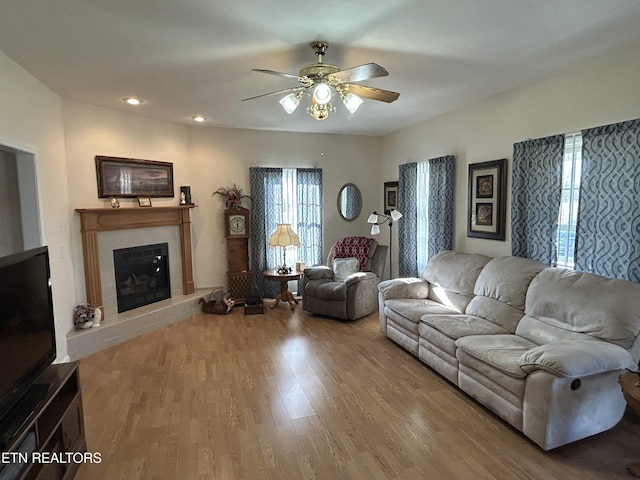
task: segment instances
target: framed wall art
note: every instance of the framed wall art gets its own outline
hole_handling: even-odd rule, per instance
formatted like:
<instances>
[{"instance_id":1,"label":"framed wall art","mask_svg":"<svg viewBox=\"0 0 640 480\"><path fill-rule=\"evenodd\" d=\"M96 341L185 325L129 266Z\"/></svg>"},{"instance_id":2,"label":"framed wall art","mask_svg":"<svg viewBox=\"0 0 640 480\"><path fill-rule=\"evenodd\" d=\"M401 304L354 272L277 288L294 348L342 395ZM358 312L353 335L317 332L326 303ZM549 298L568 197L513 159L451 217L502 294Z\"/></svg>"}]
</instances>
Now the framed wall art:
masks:
<instances>
[{"instance_id":1,"label":"framed wall art","mask_svg":"<svg viewBox=\"0 0 640 480\"><path fill-rule=\"evenodd\" d=\"M384 213L389 215L391 210L397 209L398 195L398 181L394 182L384 182Z\"/></svg>"},{"instance_id":2,"label":"framed wall art","mask_svg":"<svg viewBox=\"0 0 640 480\"><path fill-rule=\"evenodd\" d=\"M472 164L469 165L468 186L468 195L467 236L481 238L497 240L505 240L506 192L506 159Z\"/></svg>"},{"instance_id":3,"label":"framed wall art","mask_svg":"<svg viewBox=\"0 0 640 480\"><path fill-rule=\"evenodd\" d=\"M174 197L173 174L173 164L168 162L101 156L96 156L95 160L98 192L98 198L123 197Z\"/></svg>"}]
</instances>

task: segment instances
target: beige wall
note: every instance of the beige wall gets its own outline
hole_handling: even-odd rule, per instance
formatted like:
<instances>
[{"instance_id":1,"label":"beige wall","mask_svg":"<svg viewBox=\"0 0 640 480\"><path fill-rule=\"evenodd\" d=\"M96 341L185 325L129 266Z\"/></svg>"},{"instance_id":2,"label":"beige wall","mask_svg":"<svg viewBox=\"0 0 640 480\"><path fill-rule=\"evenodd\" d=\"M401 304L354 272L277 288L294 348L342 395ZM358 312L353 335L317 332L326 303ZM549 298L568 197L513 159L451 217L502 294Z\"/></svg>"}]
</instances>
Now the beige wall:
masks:
<instances>
[{"instance_id":1,"label":"beige wall","mask_svg":"<svg viewBox=\"0 0 640 480\"><path fill-rule=\"evenodd\" d=\"M72 326L72 309L76 301L74 277L70 254L71 233L70 226L71 215L68 194L67 172L60 98L0 51L0 77L2 81L0 91L0 144L33 154L35 158L39 196L40 218L43 242L50 247L54 312L56 319L56 338L58 346L58 360L67 356L66 333ZM8 208L4 204L0 208Z\"/></svg>"},{"instance_id":2,"label":"beige wall","mask_svg":"<svg viewBox=\"0 0 640 480\"><path fill-rule=\"evenodd\" d=\"M492 256L507 255L511 253L510 231L511 167L513 144L526 139L573 132L586 128L640 117L640 44L636 43L574 66L554 76L490 98L471 106L444 115L384 137L381 164L384 177L397 177L398 165L406 162L421 161L447 154L457 154L455 222L455 249L484 253ZM503 242L466 237L467 195L467 176L469 163L508 158L507 240Z\"/></svg>"},{"instance_id":3,"label":"beige wall","mask_svg":"<svg viewBox=\"0 0 640 480\"><path fill-rule=\"evenodd\" d=\"M191 170L191 188L193 200L198 206L193 212L193 232L195 256L195 277L197 286L225 285L226 259L223 218L224 202L219 196L212 197L212 192L219 188L237 183L249 194L249 168L254 166L269 167L310 167L323 169L324 235L324 254L337 238L346 235L367 235L366 213L375 209L381 188L377 181L379 166L377 160L381 139L374 137L303 134L203 127L189 127L189 155ZM363 199L362 213L355 222L346 222L339 217L336 206L337 196L340 187L346 182L353 182L361 188Z\"/></svg>"},{"instance_id":4,"label":"beige wall","mask_svg":"<svg viewBox=\"0 0 640 480\"><path fill-rule=\"evenodd\" d=\"M76 279L75 296L79 301L86 301L79 214L73 211L77 208L95 208L110 207L109 199L98 199L95 163L95 155L102 155L172 162L174 166L174 185L187 184L189 179L189 168L187 134L187 126L153 120L137 114L120 112L65 99L62 108L63 113L67 163L71 179L69 190L69 197L72 214L71 232L74 275ZM177 199L152 198L153 206L176 205ZM120 199L121 208L137 206L137 199Z\"/></svg>"},{"instance_id":5,"label":"beige wall","mask_svg":"<svg viewBox=\"0 0 640 480\"><path fill-rule=\"evenodd\" d=\"M94 156L104 155L165 161L174 163L174 183L177 192L180 185L191 185L192 201L199 206L192 211L192 224L194 251L194 277L197 288L225 285L226 257L222 213L225 206L220 198L211 195L219 187L237 183L249 191L249 166L295 167L318 167L323 169L325 213L325 251L338 238L346 234L367 235L366 215L377 207L381 186L378 182L380 139L375 137L331 135L294 134L171 124L73 101L64 100L63 111L68 168L75 180L68 193L72 207L107 207L108 200L97 199ZM338 190L346 181L360 185L363 196L363 213L355 222L346 222L339 217L335 206ZM84 279L79 219L75 213L72 225L73 253L77 298L84 297ZM178 196L173 199L153 199L153 205L177 204ZM122 208L135 205L134 199L121 199Z\"/></svg>"}]
</instances>

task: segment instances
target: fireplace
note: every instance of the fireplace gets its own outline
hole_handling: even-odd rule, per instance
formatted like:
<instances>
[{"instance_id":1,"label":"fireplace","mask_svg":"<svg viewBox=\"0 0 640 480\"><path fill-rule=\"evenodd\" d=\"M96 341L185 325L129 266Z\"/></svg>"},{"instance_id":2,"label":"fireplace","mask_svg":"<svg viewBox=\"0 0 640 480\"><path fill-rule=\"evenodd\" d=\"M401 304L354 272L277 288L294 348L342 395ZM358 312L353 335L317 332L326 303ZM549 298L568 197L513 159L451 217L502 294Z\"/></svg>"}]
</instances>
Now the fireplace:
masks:
<instances>
[{"instance_id":1,"label":"fireplace","mask_svg":"<svg viewBox=\"0 0 640 480\"><path fill-rule=\"evenodd\" d=\"M80 214L85 284L87 301L91 304L103 309L103 318L108 319L117 313L115 282L113 266L113 250L126 247L146 244L150 238L160 242L168 241L172 259L171 277L173 286L172 298L182 295L190 295L196 291L193 279L190 211L195 205L145 208L80 208L75 210Z\"/></svg>"},{"instance_id":2,"label":"fireplace","mask_svg":"<svg viewBox=\"0 0 640 480\"><path fill-rule=\"evenodd\" d=\"M169 261L169 251L168 242L159 244L147 245L113 250L116 291L118 314L142 306L157 302L171 297Z\"/></svg>"}]
</instances>

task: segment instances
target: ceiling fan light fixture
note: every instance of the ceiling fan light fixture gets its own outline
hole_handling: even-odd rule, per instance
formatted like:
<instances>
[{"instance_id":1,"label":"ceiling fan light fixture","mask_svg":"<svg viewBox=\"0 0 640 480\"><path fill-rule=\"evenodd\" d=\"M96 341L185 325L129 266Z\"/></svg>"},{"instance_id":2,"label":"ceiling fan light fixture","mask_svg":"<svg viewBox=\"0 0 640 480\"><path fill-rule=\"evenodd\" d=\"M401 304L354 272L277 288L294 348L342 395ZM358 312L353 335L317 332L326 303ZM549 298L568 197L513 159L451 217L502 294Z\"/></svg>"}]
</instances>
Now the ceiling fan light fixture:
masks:
<instances>
[{"instance_id":1,"label":"ceiling fan light fixture","mask_svg":"<svg viewBox=\"0 0 640 480\"><path fill-rule=\"evenodd\" d=\"M343 96L343 103L347 109L351 114L355 113L363 102L361 98L351 93L349 93Z\"/></svg>"},{"instance_id":2,"label":"ceiling fan light fixture","mask_svg":"<svg viewBox=\"0 0 640 480\"><path fill-rule=\"evenodd\" d=\"M300 102L300 94L291 93L283 97L279 102L280 104L287 114L291 114L295 111L298 106Z\"/></svg>"},{"instance_id":3,"label":"ceiling fan light fixture","mask_svg":"<svg viewBox=\"0 0 640 480\"><path fill-rule=\"evenodd\" d=\"M365 99L373 100L390 103L398 99L399 93L368 86L357 83L369 79L387 76L388 72L382 67L374 63L369 63L342 70L337 66L324 63L323 57L328 46L327 42L315 41L310 44L318 58L316 63L304 66L299 70L298 75L271 70L259 69L252 69L252 71L298 80L298 86L242 99L244 101L273 95L284 96L278 101L287 114L291 114L297 109L303 94L308 95L312 104L306 108L307 113L316 120L324 120L332 113L336 111L336 107L331 105L331 99L335 94L339 95L346 109L352 114L356 112Z\"/></svg>"},{"instance_id":4,"label":"ceiling fan light fixture","mask_svg":"<svg viewBox=\"0 0 640 480\"><path fill-rule=\"evenodd\" d=\"M313 92L313 98L318 104L325 105L329 103L331 99L332 94L331 89L327 83L321 82L314 87Z\"/></svg>"},{"instance_id":5,"label":"ceiling fan light fixture","mask_svg":"<svg viewBox=\"0 0 640 480\"><path fill-rule=\"evenodd\" d=\"M312 101L312 106L308 107L307 112L315 119L319 121L325 120L329 115L329 113L335 111L335 108L328 104L321 104L317 103L313 98Z\"/></svg>"}]
</instances>

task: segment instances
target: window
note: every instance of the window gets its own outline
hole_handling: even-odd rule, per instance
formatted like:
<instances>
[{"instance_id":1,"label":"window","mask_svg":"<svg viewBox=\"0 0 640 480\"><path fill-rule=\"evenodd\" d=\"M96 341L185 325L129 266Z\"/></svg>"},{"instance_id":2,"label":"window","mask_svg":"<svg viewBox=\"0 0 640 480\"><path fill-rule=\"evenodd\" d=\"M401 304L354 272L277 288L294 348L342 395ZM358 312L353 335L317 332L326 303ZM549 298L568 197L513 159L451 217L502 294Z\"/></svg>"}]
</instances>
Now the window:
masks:
<instances>
[{"instance_id":1,"label":"window","mask_svg":"<svg viewBox=\"0 0 640 480\"><path fill-rule=\"evenodd\" d=\"M562 171L562 196L558 219L558 226L556 236L557 266L573 269L575 265L575 258L574 260L576 228L578 209L582 159L582 133L574 133L565 135L565 144Z\"/></svg>"},{"instance_id":2,"label":"window","mask_svg":"<svg viewBox=\"0 0 640 480\"><path fill-rule=\"evenodd\" d=\"M282 263L283 253L281 248L274 249L269 247L269 239L279 223L290 223L300 238L300 248L287 247L286 258L287 266L295 266L296 261L305 262L307 266L320 264L322 259L322 170L317 168L305 168L293 169L250 167L250 178L252 204L251 267L254 272L254 291L263 296L276 296L278 286L273 282L266 281L261 273L265 270L275 268Z\"/></svg>"},{"instance_id":3,"label":"window","mask_svg":"<svg viewBox=\"0 0 640 480\"><path fill-rule=\"evenodd\" d=\"M294 231L298 232L298 218L296 206L297 206L297 190L296 169L282 168L282 200L281 223L286 223L291 224ZM289 247L287 249L287 261L289 266L294 266L299 259L298 248Z\"/></svg>"},{"instance_id":4,"label":"window","mask_svg":"<svg viewBox=\"0 0 640 480\"><path fill-rule=\"evenodd\" d=\"M416 187L417 218L416 227L417 245L425 246L429 245L428 212L429 184L429 162L421 162L417 164L417 182ZM428 258L428 248L417 248L417 262L418 272L422 272L427 264Z\"/></svg>"}]
</instances>

